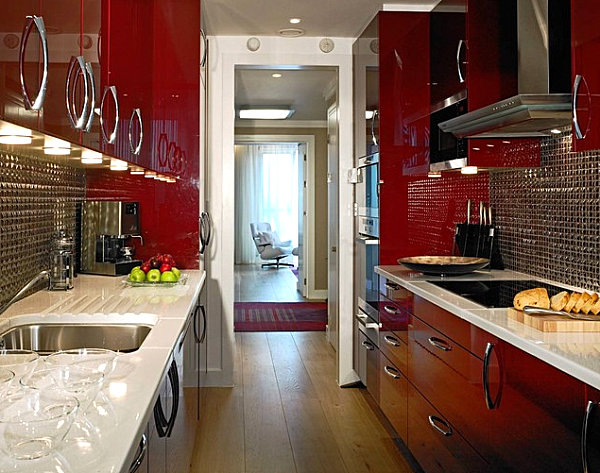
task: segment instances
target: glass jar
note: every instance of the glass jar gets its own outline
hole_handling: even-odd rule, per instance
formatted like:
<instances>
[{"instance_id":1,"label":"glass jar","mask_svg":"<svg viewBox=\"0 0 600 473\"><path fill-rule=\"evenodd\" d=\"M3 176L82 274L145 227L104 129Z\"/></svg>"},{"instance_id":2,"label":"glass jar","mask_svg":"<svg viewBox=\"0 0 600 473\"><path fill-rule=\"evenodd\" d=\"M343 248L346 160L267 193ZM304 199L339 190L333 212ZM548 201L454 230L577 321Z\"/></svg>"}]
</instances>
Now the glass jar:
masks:
<instances>
[{"instance_id":1,"label":"glass jar","mask_svg":"<svg viewBox=\"0 0 600 473\"><path fill-rule=\"evenodd\" d=\"M74 270L73 238L65 235L64 231L59 231L52 243L49 265L50 269L50 281L49 290L68 290L73 288Z\"/></svg>"}]
</instances>

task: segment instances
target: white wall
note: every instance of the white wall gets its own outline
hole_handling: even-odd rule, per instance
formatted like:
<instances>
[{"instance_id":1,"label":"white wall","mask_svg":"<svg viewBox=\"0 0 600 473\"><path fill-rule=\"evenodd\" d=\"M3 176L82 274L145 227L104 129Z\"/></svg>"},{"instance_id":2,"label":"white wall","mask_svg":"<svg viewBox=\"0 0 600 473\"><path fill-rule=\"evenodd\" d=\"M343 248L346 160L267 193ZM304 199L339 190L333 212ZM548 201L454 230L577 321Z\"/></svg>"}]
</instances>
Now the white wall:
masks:
<instances>
[{"instance_id":1,"label":"white wall","mask_svg":"<svg viewBox=\"0 0 600 473\"><path fill-rule=\"evenodd\" d=\"M301 38L259 37L262 46L255 52L248 51L246 47L247 36L230 37L210 37L209 74L209 161L208 182L209 208L214 226L214 238L211 250L211 273L208 280L209 313L208 332L208 373L204 381L206 385L228 386L233 384L234 335L233 327L234 277L234 130L235 117L234 102L234 65L303 65L336 66L339 71L338 81L340 125L339 131L340 155L339 209L340 221L339 253L340 263L339 297L340 301L339 314L338 384L343 385L356 381L357 377L352 368L352 322L353 290L352 283L353 263L353 190L352 185L346 183L346 170L352 167L353 142L352 123L352 38L333 38L335 49L326 55L319 50L318 43L322 38Z\"/></svg>"}]
</instances>

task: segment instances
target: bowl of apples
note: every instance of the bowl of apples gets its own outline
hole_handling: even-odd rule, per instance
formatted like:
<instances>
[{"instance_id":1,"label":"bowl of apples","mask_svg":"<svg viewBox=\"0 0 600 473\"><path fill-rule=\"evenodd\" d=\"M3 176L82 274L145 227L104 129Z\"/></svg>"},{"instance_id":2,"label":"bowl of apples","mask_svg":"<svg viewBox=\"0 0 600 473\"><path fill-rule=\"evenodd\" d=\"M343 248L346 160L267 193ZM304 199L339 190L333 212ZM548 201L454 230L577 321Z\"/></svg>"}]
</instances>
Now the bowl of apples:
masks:
<instances>
[{"instance_id":1,"label":"bowl of apples","mask_svg":"<svg viewBox=\"0 0 600 473\"><path fill-rule=\"evenodd\" d=\"M127 285L136 286L157 286L157 285L170 287L179 284L185 284L187 280L187 275L181 273L177 267L173 256L169 254L158 254L145 261L139 266L134 267L124 281Z\"/></svg>"}]
</instances>

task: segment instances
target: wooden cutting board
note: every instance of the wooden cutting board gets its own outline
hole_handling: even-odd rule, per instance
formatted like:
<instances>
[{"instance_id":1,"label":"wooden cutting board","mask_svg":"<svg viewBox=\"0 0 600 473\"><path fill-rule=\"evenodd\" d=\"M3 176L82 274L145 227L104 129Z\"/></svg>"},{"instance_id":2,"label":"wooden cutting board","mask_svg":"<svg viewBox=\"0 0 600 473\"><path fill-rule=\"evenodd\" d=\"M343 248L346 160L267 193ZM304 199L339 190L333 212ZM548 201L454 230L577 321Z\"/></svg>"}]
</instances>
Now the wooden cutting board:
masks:
<instances>
[{"instance_id":1,"label":"wooden cutting board","mask_svg":"<svg viewBox=\"0 0 600 473\"><path fill-rule=\"evenodd\" d=\"M600 315L598 321L576 320L571 319L565 316L537 316L527 315L520 311L513 308L507 308L508 317L544 332L600 332Z\"/></svg>"}]
</instances>

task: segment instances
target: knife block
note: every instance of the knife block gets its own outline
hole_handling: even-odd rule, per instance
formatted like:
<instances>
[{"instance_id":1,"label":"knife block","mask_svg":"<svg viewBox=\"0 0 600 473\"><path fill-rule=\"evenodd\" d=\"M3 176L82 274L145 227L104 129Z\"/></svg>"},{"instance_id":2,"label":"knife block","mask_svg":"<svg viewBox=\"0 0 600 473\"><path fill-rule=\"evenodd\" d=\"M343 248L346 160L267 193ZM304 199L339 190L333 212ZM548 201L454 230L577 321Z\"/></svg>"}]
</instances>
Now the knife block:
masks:
<instances>
[{"instance_id":1,"label":"knife block","mask_svg":"<svg viewBox=\"0 0 600 473\"><path fill-rule=\"evenodd\" d=\"M490 259L490 269L505 269L500 252L498 236L498 229L492 225L484 225L463 223L456 225L453 254L457 251L461 256L470 257L480 257Z\"/></svg>"}]
</instances>

